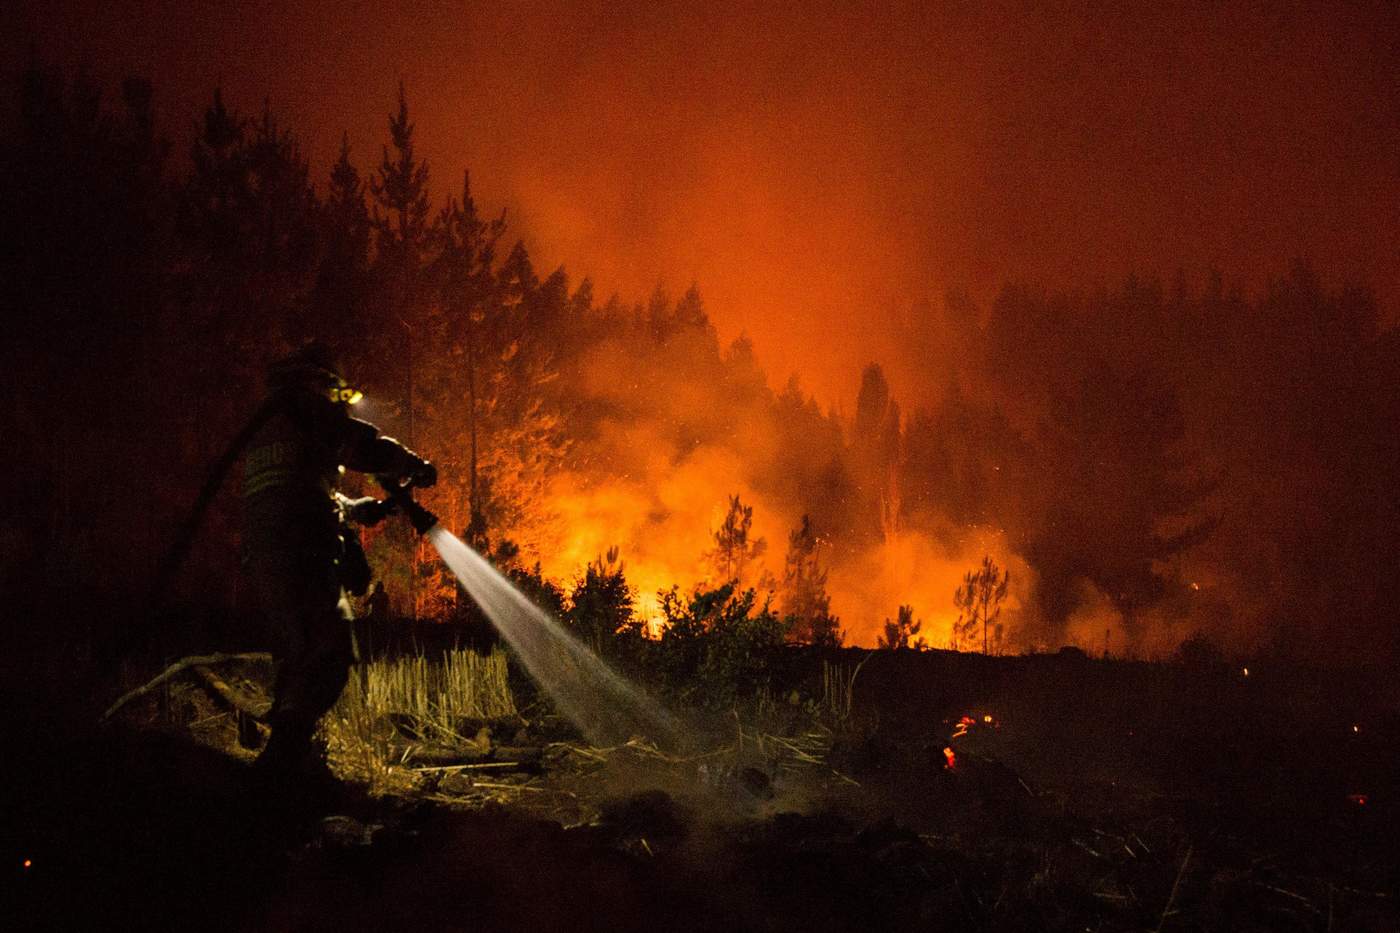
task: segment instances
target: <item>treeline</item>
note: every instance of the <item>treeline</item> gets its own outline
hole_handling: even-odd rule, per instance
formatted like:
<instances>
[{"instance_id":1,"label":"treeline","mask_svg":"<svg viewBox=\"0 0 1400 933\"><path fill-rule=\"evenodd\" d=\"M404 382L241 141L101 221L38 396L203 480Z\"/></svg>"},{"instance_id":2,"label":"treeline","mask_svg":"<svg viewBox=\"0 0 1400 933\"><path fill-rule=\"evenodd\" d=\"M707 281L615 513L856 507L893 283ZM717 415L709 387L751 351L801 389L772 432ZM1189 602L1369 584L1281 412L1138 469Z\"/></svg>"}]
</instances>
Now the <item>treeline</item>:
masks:
<instances>
[{"instance_id":1,"label":"treeline","mask_svg":"<svg viewBox=\"0 0 1400 933\"><path fill-rule=\"evenodd\" d=\"M1400 433L1400 333L1383 322L1373 297L1362 287L1327 288L1302 262L1259 295L1248 296L1214 276L1202 287L1130 280L1121 287L1071 295L1008 287L984 314L954 296L939 315L942 330L931 337L950 349L947 389L938 403L907 418L899 464L900 514L936 528L936 517L1003 528L1036 575L1030 626L1047 626L1049 639L1073 612L1103 598L1130 624L1150 612L1157 624L1177 624L1182 639L1195 631L1222 646L1267 650L1323 660L1393 654L1397 646L1400 595L1393 563L1400 550ZM863 392L872 413L882 408L883 388Z\"/></svg>"},{"instance_id":2,"label":"treeline","mask_svg":"<svg viewBox=\"0 0 1400 933\"><path fill-rule=\"evenodd\" d=\"M475 204L467 175L446 186L416 153L410 106L401 92L375 159L343 146L328 175L315 177L295 135L267 108L249 117L214 94L183 158L155 125L152 87L132 79L110 103L93 87L34 68L23 74L0 159L0 217L9 338L0 345L3 432L18 455L0 525L0 599L34 607L147 592L154 565L218 454L257 405L265 363L307 338L329 338L373 401L366 416L441 463L442 484L429 501L449 526L527 575L540 550L561 539L560 476L574 496L614 484L636 486L640 533L663 536L679 507L655 490L662 475L687 475L706 509L730 506L724 524L684 546L708 552L708 581L680 579L660 608L673 624L737 578L721 604L760 616L769 589L800 639L836 639L825 574L898 534L920 534L961 560L969 527L995 531L1029 570L1027 603L1006 618L1015 644L1053 644L1075 613L1102 602L1133 628L1170 623L1232 643L1311 653L1319 647L1395 649L1397 505L1400 348L1365 291L1328 289L1302 266L1257 297L1211 282L1202 288L1131 281L1121 288L1071 296L1010 287L987 309L955 297L925 311L902 341L920 378L903 410L879 365L865 370L849 419L819 408L794 377L775 393L745 339L721 346L697 289L636 304L594 296L590 281L538 270L504 218ZM216 508L182 584L186 600L237 603L235 497ZM394 529L369 542L376 565L419 616L454 612L457 593ZM778 512L787 534L766 551L749 525L754 496ZM592 583L625 589L618 558L599 555ZM571 595L590 580L584 566L554 589ZM760 602L742 609L749 586Z\"/></svg>"},{"instance_id":3,"label":"treeline","mask_svg":"<svg viewBox=\"0 0 1400 933\"><path fill-rule=\"evenodd\" d=\"M373 401L365 415L437 460L443 480L429 502L452 528L508 562L524 563L549 516L544 486L561 465L601 478L627 475L638 445L618 440L617 424L649 422L676 450L692 450L733 433L737 409L768 405L770 421L806 444L822 436L838 451L840 429L798 393L775 401L745 344L722 351L695 287L676 300L659 290L644 304L595 300L588 279L572 283L562 268L540 276L522 242L508 242L506 217L479 212L466 177L444 200L431 200L429 168L416 153L409 104L401 91L377 164L362 170L346 142L326 178L315 179L297 138L268 108L250 118L214 94L183 160L154 122L153 90L141 80L126 81L115 105L93 86L35 68L22 75L16 118L3 147L3 213L10 250L3 257L13 338L4 343L5 433L20 456L10 485L17 507L4 513L4 599L17 606L110 604L113 593L139 601L209 467L258 403L265 364L309 338L329 339ZM236 496L225 496L216 504L181 586L187 599L222 605L238 599ZM451 612L457 594L396 530L370 541L379 568L419 615ZM703 400L680 422L671 416L683 385L700 385ZM807 483L799 469L784 472L783 483Z\"/></svg>"}]
</instances>

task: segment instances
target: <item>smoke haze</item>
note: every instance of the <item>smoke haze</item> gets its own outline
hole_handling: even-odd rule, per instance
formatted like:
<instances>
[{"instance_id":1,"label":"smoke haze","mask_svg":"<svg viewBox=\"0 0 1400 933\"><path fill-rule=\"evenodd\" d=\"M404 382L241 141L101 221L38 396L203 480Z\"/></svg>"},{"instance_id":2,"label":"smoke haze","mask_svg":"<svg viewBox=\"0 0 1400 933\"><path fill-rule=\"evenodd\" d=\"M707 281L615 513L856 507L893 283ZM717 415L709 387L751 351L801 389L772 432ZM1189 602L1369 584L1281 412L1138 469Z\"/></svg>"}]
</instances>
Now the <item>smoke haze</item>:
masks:
<instances>
[{"instance_id":1,"label":"smoke haze","mask_svg":"<svg viewBox=\"0 0 1400 933\"><path fill-rule=\"evenodd\" d=\"M1386 3L1259 10L1242 4L1114 12L1052 6L1030 14L991 4L903 4L873 12L841 4L404 5L391 17L367 4L231 5L155 2L131 5L44 4L22 7L9 49L113 85L128 72L151 76L176 175L214 87L246 115L265 99L307 152L318 193L344 133L363 178L378 168L386 121L402 82L437 206L460 188L463 167L483 216L505 213L537 270L568 269L568 277L525 286L499 265L492 271L536 317L568 443L551 472L520 452L555 426L490 425L482 466L498 491L542 490L549 507L528 521L498 520L558 580L618 544L646 608L657 590L715 577L705 553L732 494L754 508L752 536L768 546L749 583L780 575L789 534L809 515L819 540L833 606L854 641L869 645L901 605L912 605L932 645L948 643L953 589L985 554L1012 573L1006 616L1012 644L1167 651L1193 630L1229 631L1232 645L1257 648L1287 626L1299 642L1366 644L1386 635L1396 594L1374 563L1394 543L1395 391L1395 205L1400 202L1400 10ZM240 320L246 309L221 305L254 279L238 258L171 300L170 319L208 308ZM365 319L386 397L411 382L391 308L371 306ZM418 414L422 440L462 483L466 434L450 411ZM252 288L244 339L272 332L286 294ZM439 359L417 361L458 391L461 334ZM48 437L42 414L19 414L23 437ZM385 426L413 438L413 420L385 409ZM19 153L15 163L49 166L42 144ZM464 492L439 510L465 526ZM70 231L38 231L39 254ZM424 326L439 309L403 307ZM42 191L24 204L49 215Z\"/></svg>"},{"instance_id":2,"label":"smoke haze","mask_svg":"<svg viewBox=\"0 0 1400 933\"><path fill-rule=\"evenodd\" d=\"M371 5L322 1L295 5L186 3L22 5L13 60L22 61L25 37L46 57L111 78L135 72L154 78L167 128L187 126L217 84L249 110L265 97L302 136L317 167L329 165L344 130L362 165L376 160L397 82L405 82L419 124L420 146L443 190L469 165L482 204L505 208L542 268L560 264L629 300L643 300L660 278L675 293L698 281L723 339L750 334L762 365L779 380L797 370L826 405L843 399L868 360L884 360L898 395L925 398L943 361L904 354L906 328L921 329L916 303L959 287L985 304L1008 279L1075 288L1114 283L1126 275L1204 274L1211 267L1256 288L1296 256L1335 276L1368 280L1390 308L1400 288L1392 228L1400 183L1400 98L1396 45L1400 16L1394 4L1294 5L1274 10L1239 4L1107 10L1052 4L1030 13L995 4L798 5L733 3L405 4L389 16Z\"/></svg>"}]
</instances>

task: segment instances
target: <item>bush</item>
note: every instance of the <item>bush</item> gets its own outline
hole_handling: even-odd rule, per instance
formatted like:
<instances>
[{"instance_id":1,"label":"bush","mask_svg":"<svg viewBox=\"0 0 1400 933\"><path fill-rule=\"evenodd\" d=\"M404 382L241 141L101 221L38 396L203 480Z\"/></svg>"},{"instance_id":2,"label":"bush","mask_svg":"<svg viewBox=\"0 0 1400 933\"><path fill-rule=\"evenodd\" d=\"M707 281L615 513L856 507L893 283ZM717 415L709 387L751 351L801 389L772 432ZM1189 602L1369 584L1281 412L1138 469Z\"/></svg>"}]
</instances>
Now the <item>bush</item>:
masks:
<instances>
[{"instance_id":1,"label":"bush","mask_svg":"<svg viewBox=\"0 0 1400 933\"><path fill-rule=\"evenodd\" d=\"M787 638L789 622L773 611L767 600L757 609L757 592L751 588L738 593L733 582L715 589L696 588L687 600L682 598L677 587L659 594L666 625L659 642L655 643L656 670L662 675L667 692L696 705L713 709L730 708L738 702L754 698L768 683L768 663Z\"/></svg>"},{"instance_id":2,"label":"bush","mask_svg":"<svg viewBox=\"0 0 1400 933\"><path fill-rule=\"evenodd\" d=\"M618 557L617 548L609 549L606 556L588 564L583 578L576 583L570 595L568 611L563 615L563 621L578 638L597 653L617 653L618 642L640 635L641 623L635 614L633 592L626 580L623 566Z\"/></svg>"}]
</instances>

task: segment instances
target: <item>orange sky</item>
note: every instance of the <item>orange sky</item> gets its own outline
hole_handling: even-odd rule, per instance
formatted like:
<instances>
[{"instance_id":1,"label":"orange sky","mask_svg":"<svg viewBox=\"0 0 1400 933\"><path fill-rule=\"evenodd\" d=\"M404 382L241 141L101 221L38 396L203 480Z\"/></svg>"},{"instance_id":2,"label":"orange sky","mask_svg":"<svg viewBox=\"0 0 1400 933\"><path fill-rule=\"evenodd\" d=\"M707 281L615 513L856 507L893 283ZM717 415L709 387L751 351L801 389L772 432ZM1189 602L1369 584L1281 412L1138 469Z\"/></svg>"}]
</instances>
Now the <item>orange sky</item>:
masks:
<instances>
[{"instance_id":1,"label":"orange sky","mask_svg":"<svg viewBox=\"0 0 1400 933\"><path fill-rule=\"evenodd\" d=\"M862 363L881 358L902 398L944 383L941 362L907 352L911 305L959 286L985 302L1006 279L1091 287L1133 271L1170 276L1179 266L1196 276L1213 264L1250 286L1305 256L1329 278L1365 277L1393 311L1400 289L1395 222L1400 193L1400 5L1287 5L1287 12L1251 13L1256 4L1185 4L1189 12L1070 12L1012 13L1010 4L628 3L510 4L304 2L219 4L162 0L143 4L22 3L5 58L19 64L31 42L43 57L108 78L135 71L154 79L169 131L183 150L193 115L217 83L246 112L268 97L311 152L319 177L345 130L363 169L377 156L398 81L406 82L422 145L441 191L469 167L483 209L509 208L512 234L524 236L540 265L593 276L600 292L641 299L661 280L675 293L698 280L723 338L747 332L775 384L795 368L825 401L851 406Z\"/></svg>"}]
</instances>

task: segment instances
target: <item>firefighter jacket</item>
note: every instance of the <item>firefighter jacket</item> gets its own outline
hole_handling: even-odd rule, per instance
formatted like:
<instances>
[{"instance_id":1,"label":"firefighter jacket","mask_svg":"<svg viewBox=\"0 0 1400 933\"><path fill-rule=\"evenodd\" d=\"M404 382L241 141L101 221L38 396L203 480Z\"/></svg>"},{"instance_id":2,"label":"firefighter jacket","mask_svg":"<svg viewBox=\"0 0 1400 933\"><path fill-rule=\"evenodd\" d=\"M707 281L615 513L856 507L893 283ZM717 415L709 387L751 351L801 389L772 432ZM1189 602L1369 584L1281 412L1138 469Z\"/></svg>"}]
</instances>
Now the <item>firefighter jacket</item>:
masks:
<instances>
[{"instance_id":1,"label":"firefighter jacket","mask_svg":"<svg viewBox=\"0 0 1400 933\"><path fill-rule=\"evenodd\" d=\"M339 562L343 553L343 514L335 487L342 467L361 472L403 477L425 462L394 439L382 435L374 425L350 416L346 407L312 391L289 389L263 427L253 436L246 453L243 479L245 559L264 558L306 567Z\"/></svg>"}]
</instances>

